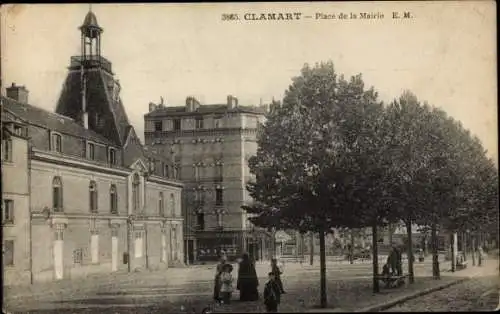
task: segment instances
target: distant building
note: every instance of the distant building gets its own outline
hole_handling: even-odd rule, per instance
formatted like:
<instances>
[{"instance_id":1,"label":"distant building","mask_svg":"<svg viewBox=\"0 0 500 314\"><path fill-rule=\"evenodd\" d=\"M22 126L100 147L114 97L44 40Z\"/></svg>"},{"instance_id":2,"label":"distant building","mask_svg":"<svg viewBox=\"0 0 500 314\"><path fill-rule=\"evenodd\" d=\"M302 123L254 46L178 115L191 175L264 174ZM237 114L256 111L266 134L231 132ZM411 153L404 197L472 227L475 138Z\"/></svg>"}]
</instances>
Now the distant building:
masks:
<instances>
[{"instance_id":1,"label":"distant building","mask_svg":"<svg viewBox=\"0 0 500 314\"><path fill-rule=\"evenodd\" d=\"M267 252L270 245L270 233L253 228L249 222L247 214L241 209L242 205L251 203L251 199L245 187L251 176L248 166L248 159L257 153L257 135L260 125L264 121L268 106L242 106L236 97L227 96L227 102L222 104L202 105L193 97L187 97L185 106L168 107L163 104L149 104L149 113L144 115L145 127L145 140L147 145L156 149L164 156L168 156L171 160L167 170L186 185L183 194L183 209L185 221L185 242L187 257L190 262L208 260L215 260L222 251L231 259L246 251L256 258L267 257Z\"/></svg>"},{"instance_id":2,"label":"distant building","mask_svg":"<svg viewBox=\"0 0 500 314\"><path fill-rule=\"evenodd\" d=\"M120 97L120 84L114 77L110 62L101 56L101 29L94 14L89 12L80 28L82 44L80 56L72 57L68 73L55 112L50 112L29 104L27 88L13 84L2 98L2 216L4 279L5 285L83 277L90 273L106 273L118 271L131 271L144 268L155 269L182 265L184 260L181 203L182 183L165 173L165 165L168 161L160 155L143 147L129 121Z\"/></svg>"}]
</instances>

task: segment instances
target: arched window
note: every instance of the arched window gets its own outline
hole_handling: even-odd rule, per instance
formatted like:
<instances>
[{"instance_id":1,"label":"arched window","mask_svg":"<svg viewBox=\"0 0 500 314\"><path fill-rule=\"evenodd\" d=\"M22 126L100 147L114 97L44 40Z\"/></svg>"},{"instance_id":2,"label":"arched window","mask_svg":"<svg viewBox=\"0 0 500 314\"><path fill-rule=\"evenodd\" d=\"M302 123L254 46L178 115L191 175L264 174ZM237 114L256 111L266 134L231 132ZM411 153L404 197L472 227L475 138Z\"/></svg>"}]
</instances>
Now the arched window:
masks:
<instances>
[{"instance_id":1,"label":"arched window","mask_svg":"<svg viewBox=\"0 0 500 314\"><path fill-rule=\"evenodd\" d=\"M55 176L52 183L53 202L53 206L54 212L62 212L63 210L63 190L61 178L59 176Z\"/></svg>"},{"instance_id":2,"label":"arched window","mask_svg":"<svg viewBox=\"0 0 500 314\"><path fill-rule=\"evenodd\" d=\"M173 193L171 193L170 196L170 207L172 212L172 216L174 216L175 218L176 213L175 202L175 198Z\"/></svg>"},{"instance_id":3,"label":"arched window","mask_svg":"<svg viewBox=\"0 0 500 314\"><path fill-rule=\"evenodd\" d=\"M89 187L90 208L90 212L93 213L97 213L98 209L97 188L95 181L91 181Z\"/></svg>"},{"instance_id":4,"label":"arched window","mask_svg":"<svg viewBox=\"0 0 500 314\"><path fill-rule=\"evenodd\" d=\"M133 205L132 203L133 208L133 212L137 212L139 210L140 206L140 178L138 174L136 174L138 173L134 174L132 185L132 199Z\"/></svg>"},{"instance_id":5,"label":"arched window","mask_svg":"<svg viewBox=\"0 0 500 314\"><path fill-rule=\"evenodd\" d=\"M163 192L159 192L159 199L158 203L159 209L159 216L163 217L165 216L164 207L164 199Z\"/></svg>"},{"instance_id":6,"label":"arched window","mask_svg":"<svg viewBox=\"0 0 500 314\"><path fill-rule=\"evenodd\" d=\"M112 214L116 214L118 213L117 202L117 194L116 187L113 183L110 188L110 211Z\"/></svg>"}]
</instances>

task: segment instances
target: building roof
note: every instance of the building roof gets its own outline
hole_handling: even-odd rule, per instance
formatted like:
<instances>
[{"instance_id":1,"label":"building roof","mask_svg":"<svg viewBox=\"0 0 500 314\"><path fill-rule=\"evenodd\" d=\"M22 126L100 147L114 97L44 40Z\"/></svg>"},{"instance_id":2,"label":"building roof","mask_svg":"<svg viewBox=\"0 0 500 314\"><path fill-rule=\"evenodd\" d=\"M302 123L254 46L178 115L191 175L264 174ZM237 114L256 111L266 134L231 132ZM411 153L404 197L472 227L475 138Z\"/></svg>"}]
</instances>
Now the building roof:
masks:
<instances>
[{"instance_id":1,"label":"building roof","mask_svg":"<svg viewBox=\"0 0 500 314\"><path fill-rule=\"evenodd\" d=\"M243 106L239 105L236 107L231 109L225 104L210 104L208 105L200 105L194 112L187 111L187 108L184 106L158 107L155 110L144 115L145 118L151 118L169 116L188 116L210 114L240 113L266 114L266 109L262 107L252 106Z\"/></svg>"},{"instance_id":2,"label":"building roof","mask_svg":"<svg viewBox=\"0 0 500 314\"><path fill-rule=\"evenodd\" d=\"M49 129L61 133L70 135L81 138L85 138L96 142L108 145L112 145L114 144L101 135L89 129L86 129L72 119L65 116L54 113L32 105L21 103L15 100L2 96L3 108L9 111L16 116L23 120L28 124L34 125Z\"/></svg>"},{"instance_id":3,"label":"building roof","mask_svg":"<svg viewBox=\"0 0 500 314\"><path fill-rule=\"evenodd\" d=\"M88 82L87 89L87 111L99 112L104 121L103 125L97 126L101 129L100 133L107 138L114 141L117 145L124 146L128 132L127 131L130 125L123 103L119 97L117 99L113 97L115 83L113 77L102 70L87 71L86 69L85 74ZM56 112L69 117L79 117L82 107L81 80L81 75L80 71L70 71L67 77L60 97L57 105Z\"/></svg>"},{"instance_id":4,"label":"building roof","mask_svg":"<svg viewBox=\"0 0 500 314\"><path fill-rule=\"evenodd\" d=\"M102 29L98 24L96 16L92 11L89 11L85 17L84 21L80 29L88 29L92 28L101 30L102 32Z\"/></svg>"}]
</instances>

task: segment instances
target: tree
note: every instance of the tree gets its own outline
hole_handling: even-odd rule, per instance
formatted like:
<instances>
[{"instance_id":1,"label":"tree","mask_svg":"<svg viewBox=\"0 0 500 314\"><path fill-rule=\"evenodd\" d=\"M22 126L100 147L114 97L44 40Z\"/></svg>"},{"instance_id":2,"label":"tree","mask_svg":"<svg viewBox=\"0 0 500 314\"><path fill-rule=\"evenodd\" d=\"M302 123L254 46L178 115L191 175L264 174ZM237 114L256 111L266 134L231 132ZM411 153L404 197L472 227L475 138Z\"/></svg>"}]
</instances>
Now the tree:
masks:
<instances>
[{"instance_id":1,"label":"tree","mask_svg":"<svg viewBox=\"0 0 500 314\"><path fill-rule=\"evenodd\" d=\"M257 155L248 160L251 173L255 175L255 182L249 182L247 188L255 203L242 208L256 216L252 218L252 222L265 226L276 224L296 229L303 233L309 231L319 233L320 245L321 291L321 306L326 307L325 233L330 232L333 227L363 227L368 223L373 224L378 214L370 215L367 220L363 219L365 213L371 212L369 205L376 203L375 193L368 189L378 190L372 177L381 175L380 171L362 171L367 167L378 162L375 158L370 158L370 153L378 150L378 145L373 145L376 140L376 130L384 121L382 104L377 101L377 94L373 89L365 90L361 75L354 76L348 81L342 77L338 78L332 62L317 64L313 69L305 64L300 76L294 78L292 84L285 93L282 106L270 113L259 137Z\"/></svg>"}]
</instances>

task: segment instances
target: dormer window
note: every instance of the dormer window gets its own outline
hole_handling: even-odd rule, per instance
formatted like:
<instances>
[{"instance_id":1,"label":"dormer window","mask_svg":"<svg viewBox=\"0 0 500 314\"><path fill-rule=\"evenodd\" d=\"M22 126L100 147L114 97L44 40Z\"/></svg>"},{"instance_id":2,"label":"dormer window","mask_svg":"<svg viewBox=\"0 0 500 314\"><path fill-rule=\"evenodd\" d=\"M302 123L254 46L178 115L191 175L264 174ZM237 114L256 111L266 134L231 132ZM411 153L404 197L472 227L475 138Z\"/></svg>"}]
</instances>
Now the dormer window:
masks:
<instances>
[{"instance_id":1,"label":"dormer window","mask_svg":"<svg viewBox=\"0 0 500 314\"><path fill-rule=\"evenodd\" d=\"M108 162L112 165L115 165L116 163L116 150L113 148L109 148L108 158Z\"/></svg>"},{"instance_id":2,"label":"dormer window","mask_svg":"<svg viewBox=\"0 0 500 314\"><path fill-rule=\"evenodd\" d=\"M62 137L60 134L56 133L52 133L51 136L51 150L57 152L61 153L62 151Z\"/></svg>"},{"instance_id":3,"label":"dormer window","mask_svg":"<svg viewBox=\"0 0 500 314\"><path fill-rule=\"evenodd\" d=\"M91 160L95 160L95 144L93 143L87 143L87 158Z\"/></svg>"},{"instance_id":4,"label":"dormer window","mask_svg":"<svg viewBox=\"0 0 500 314\"><path fill-rule=\"evenodd\" d=\"M14 134L18 135L19 136L23 136L23 128L20 126L15 125L14 128Z\"/></svg>"}]
</instances>

